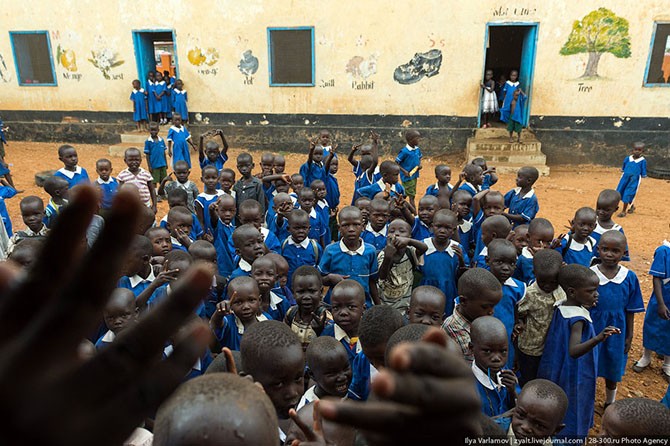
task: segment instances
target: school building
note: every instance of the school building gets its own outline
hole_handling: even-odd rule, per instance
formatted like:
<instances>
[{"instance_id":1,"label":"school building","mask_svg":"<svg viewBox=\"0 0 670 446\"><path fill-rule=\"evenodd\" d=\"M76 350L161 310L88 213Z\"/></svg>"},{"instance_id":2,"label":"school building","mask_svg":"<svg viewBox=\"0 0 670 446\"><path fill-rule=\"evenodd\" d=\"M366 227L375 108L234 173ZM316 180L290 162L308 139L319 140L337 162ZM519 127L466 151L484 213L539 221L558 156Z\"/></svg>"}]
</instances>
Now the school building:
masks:
<instances>
[{"instance_id":1,"label":"school building","mask_svg":"<svg viewBox=\"0 0 670 446\"><path fill-rule=\"evenodd\" d=\"M27 7L20 2L6 2L0 13L0 116L12 127L14 139L56 140L114 143L121 131L132 129L131 81L137 78L144 84L148 70L167 70L185 82L193 134L213 126L224 128L233 146L279 150L307 150L306 138L326 127L342 145L367 137L370 127L380 132L387 148L402 146L401 131L415 127L427 135L422 147L430 154L461 155L480 122L480 85L487 67L494 70L496 80L517 68L523 90L528 94L527 118L550 164L592 162L618 166L633 141L647 142L650 165L670 170L670 9L668 0L549 2L534 0L460 2L437 0L394 2L379 0L244 0L145 1L35 0Z\"/></svg>"}]
</instances>

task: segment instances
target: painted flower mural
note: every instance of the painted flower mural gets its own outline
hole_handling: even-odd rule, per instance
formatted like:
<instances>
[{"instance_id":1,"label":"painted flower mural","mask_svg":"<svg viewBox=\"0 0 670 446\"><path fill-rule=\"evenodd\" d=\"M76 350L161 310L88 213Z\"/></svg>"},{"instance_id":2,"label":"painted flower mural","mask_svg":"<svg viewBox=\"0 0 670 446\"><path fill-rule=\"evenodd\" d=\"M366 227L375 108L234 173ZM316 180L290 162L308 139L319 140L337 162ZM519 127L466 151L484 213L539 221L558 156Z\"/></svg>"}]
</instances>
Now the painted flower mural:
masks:
<instances>
[{"instance_id":1,"label":"painted flower mural","mask_svg":"<svg viewBox=\"0 0 670 446\"><path fill-rule=\"evenodd\" d=\"M107 46L106 42L102 39L101 35L96 38L96 46L91 52L92 57L87 60L100 70L105 79L111 79L110 70L124 64L124 60L120 59L118 54L114 50Z\"/></svg>"}]
</instances>

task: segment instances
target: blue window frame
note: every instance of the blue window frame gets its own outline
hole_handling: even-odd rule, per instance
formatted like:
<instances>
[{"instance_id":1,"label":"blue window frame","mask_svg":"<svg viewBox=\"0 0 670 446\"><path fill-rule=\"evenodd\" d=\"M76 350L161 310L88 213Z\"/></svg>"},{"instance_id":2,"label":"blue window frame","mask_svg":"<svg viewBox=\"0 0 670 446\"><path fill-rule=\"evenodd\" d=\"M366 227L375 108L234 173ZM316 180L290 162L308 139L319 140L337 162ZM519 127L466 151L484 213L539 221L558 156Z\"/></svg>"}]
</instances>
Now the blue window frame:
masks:
<instances>
[{"instance_id":1,"label":"blue window frame","mask_svg":"<svg viewBox=\"0 0 670 446\"><path fill-rule=\"evenodd\" d=\"M20 86L57 86L57 82L49 34L49 31L10 31L10 38L17 75L17 78Z\"/></svg>"},{"instance_id":2,"label":"blue window frame","mask_svg":"<svg viewBox=\"0 0 670 446\"><path fill-rule=\"evenodd\" d=\"M645 71L643 85L646 87L670 87L670 22L655 22L650 47L649 54Z\"/></svg>"},{"instance_id":3,"label":"blue window frame","mask_svg":"<svg viewBox=\"0 0 670 446\"><path fill-rule=\"evenodd\" d=\"M315 59L314 36L314 27L305 27L275 28L267 27L268 32L269 72L270 86L315 86Z\"/></svg>"}]
</instances>

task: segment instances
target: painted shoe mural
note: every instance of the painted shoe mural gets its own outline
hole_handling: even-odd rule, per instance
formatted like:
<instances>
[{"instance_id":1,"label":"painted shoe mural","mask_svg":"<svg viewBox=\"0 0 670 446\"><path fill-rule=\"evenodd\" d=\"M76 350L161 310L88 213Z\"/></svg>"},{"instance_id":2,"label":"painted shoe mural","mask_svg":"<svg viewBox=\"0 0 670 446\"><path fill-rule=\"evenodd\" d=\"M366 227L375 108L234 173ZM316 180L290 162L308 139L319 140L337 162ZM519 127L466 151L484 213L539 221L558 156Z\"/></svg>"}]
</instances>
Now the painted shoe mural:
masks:
<instances>
[{"instance_id":1,"label":"painted shoe mural","mask_svg":"<svg viewBox=\"0 0 670 446\"><path fill-rule=\"evenodd\" d=\"M425 77L431 77L438 74L442 61L442 52L438 49L433 49L423 53L416 53L412 59L408 63L398 66L395 70L393 76L395 81L404 85L416 83Z\"/></svg>"}]
</instances>

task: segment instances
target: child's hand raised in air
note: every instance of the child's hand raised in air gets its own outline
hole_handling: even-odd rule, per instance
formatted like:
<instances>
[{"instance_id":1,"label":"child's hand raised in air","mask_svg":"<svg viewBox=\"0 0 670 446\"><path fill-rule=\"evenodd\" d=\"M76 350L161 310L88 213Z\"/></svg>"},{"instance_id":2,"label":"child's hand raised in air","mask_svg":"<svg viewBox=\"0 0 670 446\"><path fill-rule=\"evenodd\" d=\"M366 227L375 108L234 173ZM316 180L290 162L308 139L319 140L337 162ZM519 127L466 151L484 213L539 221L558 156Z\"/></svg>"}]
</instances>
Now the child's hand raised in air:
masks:
<instances>
[{"instance_id":1,"label":"child's hand raised in air","mask_svg":"<svg viewBox=\"0 0 670 446\"><path fill-rule=\"evenodd\" d=\"M306 440L302 441L297 439L293 440L289 446L323 446L334 445L336 444L325 439L321 414L319 408L320 401L316 400L314 403L313 412L313 425L311 427L304 423L299 417L295 409L289 409L289 416L302 432Z\"/></svg>"},{"instance_id":2,"label":"child's hand raised in air","mask_svg":"<svg viewBox=\"0 0 670 446\"><path fill-rule=\"evenodd\" d=\"M561 233L553 240L549 246L550 249L554 249L559 248L561 244L563 239L567 236L565 233ZM533 254L537 251L532 247L528 247L530 248Z\"/></svg>"},{"instance_id":3,"label":"child's hand raised in air","mask_svg":"<svg viewBox=\"0 0 670 446\"><path fill-rule=\"evenodd\" d=\"M237 295L235 290L232 295L230 300L225 300L221 302L217 303L215 311L210 319L210 326L214 329L223 328L223 321L226 316L233 313L232 310L232 303Z\"/></svg>"},{"instance_id":4,"label":"child's hand raised in air","mask_svg":"<svg viewBox=\"0 0 670 446\"><path fill-rule=\"evenodd\" d=\"M373 142L373 143L378 144L380 140L380 135L373 130L370 130L370 137Z\"/></svg>"},{"instance_id":5,"label":"child's hand raised in air","mask_svg":"<svg viewBox=\"0 0 670 446\"><path fill-rule=\"evenodd\" d=\"M371 385L371 390L375 397L363 404L347 401L340 402L320 400L320 412L325 419L353 426L361 430L371 446L381 445L434 444L436 439L455 438L462 441L465 437L473 437L481 434L480 419L481 403L470 366L464 361L460 350L441 329L431 328L423 337L423 341L416 343L402 343L393 349L389 357L388 368L381 370Z\"/></svg>"},{"instance_id":6,"label":"child's hand raised in air","mask_svg":"<svg viewBox=\"0 0 670 446\"><path fill-rule=\"evenodd\" d=\"M596 336L599 341L601 342L605 341L608 337L617 334L621 334L621 330L619 328L612 326L607 326Z\"/></svg>"},{"instance_id":7,"label":"child's hand raised in air","mask_svg":"<svg viewBox=\"0 0 670 446\"><path fill-rule=\"evenodd\" d=\"M172 270L168 270L162 271L158 274L154 280L154 283L157 283L157 287L167 283L177 280L179 271L179 269L174 269Z\"/></svg>"},{"instance_id":8,"label":"child's hand raised in air","mask_svg":"<svg viewBox=\"0 0 670 446\"><path fill-rule=\"evenodd\" d=\"M204 235L201 237L206 241L212 243L214 242L214 237L210 229L208 229Z\"/></svg>"}]
</instances>

